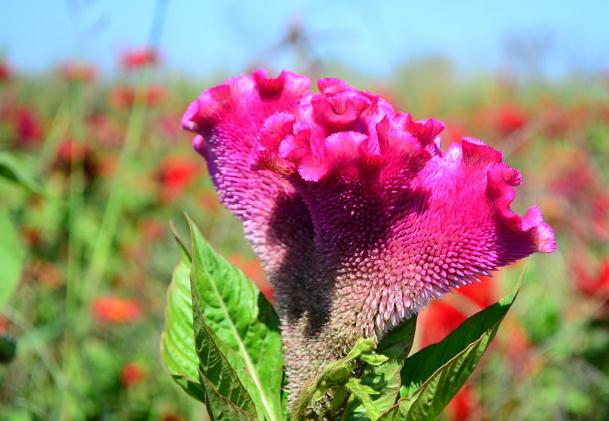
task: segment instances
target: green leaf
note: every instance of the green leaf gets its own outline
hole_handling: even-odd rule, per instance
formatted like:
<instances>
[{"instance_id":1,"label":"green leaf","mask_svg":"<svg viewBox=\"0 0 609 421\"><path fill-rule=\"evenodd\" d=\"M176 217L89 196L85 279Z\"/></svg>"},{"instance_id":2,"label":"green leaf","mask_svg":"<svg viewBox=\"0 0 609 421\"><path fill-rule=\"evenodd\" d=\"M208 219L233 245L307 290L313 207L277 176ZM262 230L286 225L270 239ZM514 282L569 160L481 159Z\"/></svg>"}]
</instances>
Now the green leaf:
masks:
<instances>
[{"instance_id":1,"label":"green leaf","mask_svg":"<svg viewBox=\"0 0 609 421\"><path fill-rule=\"evenodd\" d=\"M204 239L194 224L189 219L192 241L192 264L191 285L195 307L195 317L199 311L202 318L202 326L207 328L217 339L217 346L234 370L255 404L259 418L265 418L271 421L280 420L282 416L281 391L283 376L283 366L282 345L277 315L272 307L252 282L240 271L216 253Z\"/></svg>"},{"instance_id":2,"label":"green leaf","mask_svg":"<svg viewBox=\"0 0 609 421\"><path fill-rule=\"evenodd\" d=\"M167 369L177 384L192 396L202 402L205 400L204 390L199 380L199 362L194 343L193 313L190 282L190 261L188 256L183 253L181 260L174 270L171 283L168 289L167 296L166 317L165 328L161 338L161 356Z\"/></svg>"},{"instance_id":3,"label":"green leaf","mask_svg":"<svg viewBox=\"0 0 609 421\"><path fill-rule=\"evenodd\" d=\"M4 209L0 209L0 303L0 311L6 303L16 288L19 280L23 264L25 253L21 245L16 231L12 223L8 210Z\"/></svg>"},{"instance_id":4,"label":"green leaf","mask_svg":"<svg viewBox=\"0 0 609 421\"><path fill-rule=\"evenodd\" d=\"M380 415L380 410L373 400L371 396L381 394L371 387L364 385L360 379L351 377L347 382L345 386L348 391L361 402L362 406L365 408L366 414L369 419L376 420Z\"/></svg>"},{"instance_id":5,"label":"green leaf","mask_svg":"<svg viewBox=\"0 0 609 421\"><path fill-rule=\"evenodd\" d=\"M43 191L36 181L27 172L23 170L23 165L13 156L5 152L0 152L0 177L17 184L34 193L40 194Z\"/></svg>"},{"instance_id":6,"label":"green leaf","mask_svg":"<svg viewBox=\"0 0 609 421\"><path fill-rule=\"evenodd\" d=\"M390 409L381 416L379 420L420 420L435 419L460 389L474 370L496 333L502 321L516 298L522 277L514 291L503 299L472 316L439 343L428 346L407 359L401 372L403 385L400 391L402 398Z\"/></svg>"},{"instance_id":7,"label":"green leaf","mask_svg":"<svg viewBox=\"0 0 609 421\"><path fill-rule=\"evenodd\" d=\"M365 354L358 358L367 363L361 378L361 384L370 388L376 392L371 399L373 405L379 412L371 412L368 404L358 395L354 394L359 399L351 399L342 418L349 421L358 420L376 420L380 414L393 406L397 400L401 384L400 372L412 346L416 327L416 317L412 317L391 330L381 341L373 355Z\"/></svg>"},{"instance_id":8,"label":"green leaf","mask_svg":"<svg viewBox=\"0 0 609 421\"><path fill-rule=\"evenodd\" d=\"M331 408L339 411L346 396L346 384L349 380L357 366L358 358L366 354L374 353L375 343L373 339L369 338L360 338L348 355L341 359L328 363L319 375L305 386L300 393L296 401L290 417L291 420L296 421L306 419L313 403L323 400L330 396L333 400Z\"/></svg>"},{"instance_id":9,"label":"green leaf","mask_svg":"<svg viewBox=\"0 0 609 421\"><path fill-rule=\"evenodd\" d=\"M224 351L228 351L206 323L197 298L193 293L193 320L196 350L199 360L199 374L205 390L205 404L212 419L223 420L255 420L257 409L254 402L239 377L238 372L244 370L243 364L237 359L234 365L230 363Z\"/></svg>"}]
</instances>

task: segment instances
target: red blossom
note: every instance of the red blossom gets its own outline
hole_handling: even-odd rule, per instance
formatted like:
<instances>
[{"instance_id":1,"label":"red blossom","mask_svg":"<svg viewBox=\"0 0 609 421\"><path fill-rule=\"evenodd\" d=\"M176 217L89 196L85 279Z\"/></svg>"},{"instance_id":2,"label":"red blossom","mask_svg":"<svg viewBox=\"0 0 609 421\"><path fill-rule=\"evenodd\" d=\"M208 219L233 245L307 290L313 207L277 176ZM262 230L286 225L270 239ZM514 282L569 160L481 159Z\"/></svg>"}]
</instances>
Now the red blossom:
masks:
<instances>
[{"instance_id":1,"label":"red blossom","mask_svg":"<svg viewBox=\"0 0 609 421\"><path fill-rule=\"evenodd\" d=\"M174 198L180 195L194 180L200 172L200 166L192 161L185 159L182 157L167 157L160 163L159 178L161 184L162 194L170 198Z\"/></svg>"},{"instance_id":2,"label":"red blossom","mask_svg":"<svg viewBox=\"0 0 609 421\"><path fill-rule=\"evenodd\" d=\"M499 109L495 124L496 130L502 135L507 136L525 127L527 123L527 116L524 110L518 106L514 105L506 105Z\"/></svg>"},{"instance_id":3,"label":"red blossom","mask_svg":"<svg viewBox=\"0 0 609 421\"><path fill-rule=\"evenodd\" d=\"M110 92L110 101L111 105L117 108L131 108L135 102L137 94L136 90L134 88L127 86L120 86L113 88ZM152 107L160 104L165 99L167 94L165 88L159 85L154 85L147 87L143 94L143 98L142 99L145 104Z\"/></svg>"},{"instance_id":4,"label":"red blossom","mask_svg":"<svg viewBox=\"0 0 609 421\"><path fill-rule=\"evenodd\" d=\"M12 124L14 128L14 134L17 145L25 147L36 145L42 140L43 134L42 124L37 114L31 109L24 107L19 107L14 113L12 119Z\"/></svg>"},{"instance_id":5,"label":"red blossom","mask_svg":"<svg viewBox=\"0 0 609 421\"><path fill-rule=\"evenodd\" d=\"M468 318L463 312L447 302L441 301L434 301L428 305L428 307L421 312L419 318L419 323L421 334L421 348L438 342L445 338L451 332Z\"/></svg>"},{"instance_id":6,"label":"red blossom","mask_svg":"<svg viewBox=\"0 0 609 421\"><path fill-rule=\"evenodd\" d=\"M69 62L62 65L58 70L59 75L65 80L69 82L74 82L91 83L95 80L97 73L97 69L93 65L83 62L76 61L74 62Z\"/></svg>"},{"instance_id":7,"label":"red blossom","mask_svg":"<svg viewBox=\"0 0 609 421\"><path fill-rule=\"evenodd\" d=\"M575 276L575 284L578 290L583 294L590 297L599 296L606 296L609 292L609 260L604 260L601 264L595 276L590 276L589 272L581 265L577 264L574 265L573 269Z\"/></svg>"},{"instance_id":8,"label":"red blossom","mask_svg":"<svg viewBox=\"0 0 609 421\"><path fill-rule=\"evenodd\" d=\"M65 174L69 174L73 168L80 166L88 182L92 182L100 173L100 166L98 157L94 150L90 145L81 143L71 139L65 139L59 146L56 153L56 157L54 166L59 170Z\"/></svg>"},{"instance_id":9,"label":"red blossom","mask_svg":"<svg viewBox=\"0 0 609 421\"><path fill-rule=\"evenodd\" d=\"M139 49L135 49L125 52L122 57L121 62L123 69L138 69L149 66L156 65L159 61L159 55L157 51L151 48L143 48Z\"/></svg>"},{"instance_id":10,"label":"red blossom","mask_svg":"<svg viewBox=\"0 0 609 421\"><path fill-rule=\"evenodd\" d=\"M0 335L1 335L5 334L8 330L9 324L9 320L3 316L0 316Z\"/></svg>"},{"instance_id":11,"label":"red blossom","mask_svg":"<svg viewBox=\"0 0 609 421\"><path fill-rule=\"evenodd\" d=\"M246 259L239 255L233 255L227 260L238 268L250 279L255 283L261 292L269 302L274 302L274 291L272 287L267 281L262 267L256 259Z\"/></svg>"},{"instance_id":12,"label":"red blossom","mask_svg":"<svg viewBox=\"0 0 609 421\"><path fill-rule=\"evenodd\" d=\"M182 421L183 419L182 417L174 413L166 412L168 413L163 414L162 419L162 421Z\"/></svg>"},{"instance_id":13,"label":"red blossom","mask_svg":"<svg viewBox=\"0 0 609 421\"><path fill-rule=\"evenodd\" d=\"M6 82L10 80L12 76L12 74L11 70L8 65L5 61L0 60L0 82Z\"/></svg>"},{"instance_id":14,"label":"red blossom","mask_svg":"<svg viewBox=\"0 0 609 421\"><path fill-rule=\"evenodd\" d=\"M93 303L92 310L95 317L102 322L120 324L125 324L133 322L140 318L142 312L140 304L134 300L115 296L102 296L95 299Z\"/></svg>"},{"instance_id":15,"label":"red blossom","mask_svg":"<svg viewBox=\"0 0 609 421\"><path fill-rule=\"evenodd\" d=\"M451 419L454 421L466 421L472 419L478 405L478 400L476 390L470 385L464 385L454 397L447 407L446 411Z\"/></svg>"},{"instance_id":16,"label":"red blossom","mask_svg":"<svg viewBox=\"0 0 609 421\"><path fill-rule=\"evenodd\" d=\"M142 368L139 363L135 362L127 362L123 367L121 371L121 382L125 387L129 387L141 382L144 378L145 374Z\"/></svg>"},{"instance_id":17,"label":"red blossom","mask_svg":"<svg viewBox=\"0 0 609 421\"><path fill-rule=\"evenodd\" d=\"M498 298L497 290L495 282L492 277L483 277L485 276L479 278L480 282L468 285L462 286L455 290L456 293L466 297L480 309L485 308L495 303Z\"/></svg>"}]
</instances>

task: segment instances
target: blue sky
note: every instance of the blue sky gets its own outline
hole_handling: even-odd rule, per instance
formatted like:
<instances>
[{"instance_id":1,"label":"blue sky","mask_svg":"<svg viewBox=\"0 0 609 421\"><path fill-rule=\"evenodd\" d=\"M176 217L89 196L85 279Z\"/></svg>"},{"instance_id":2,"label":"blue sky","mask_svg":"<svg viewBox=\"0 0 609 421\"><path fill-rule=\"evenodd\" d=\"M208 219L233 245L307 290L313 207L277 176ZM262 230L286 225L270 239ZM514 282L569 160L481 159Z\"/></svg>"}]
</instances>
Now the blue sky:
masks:
<instances>
[{"instance_id":1,"label":"blue sky","mask_svg":"<svg viewBox=\"0 0 609 421\"><path fill-rule=\"evenodd\" d=\"M430 55L443 55L454 61L462 71L495 68L511 64L512 56L506 55L507 40L544 41L548 47L543 59L545 72L558 74L571 70L595 71L609 68L609 0L554 1L514 0L508 2L474 1L343 0L325 1L220 1L159 0L167 4L163 29L159 42L166 66L172 70L201 75L216 71L238 72L265 54L280 38L291 20L300 19L314 38L315 53L323 59L342 63L364 74L382 76L406 61ZM0 51L16 68L32 71L44 71L71 57L78 57L94 62L106 72L115 70L118 55L127 48L140 46L148 41L157 0L40 0L34 1L0 0ZM270 56L271 67L290 67L293 63L289 55Z\"/></svg>"}]
</instances>

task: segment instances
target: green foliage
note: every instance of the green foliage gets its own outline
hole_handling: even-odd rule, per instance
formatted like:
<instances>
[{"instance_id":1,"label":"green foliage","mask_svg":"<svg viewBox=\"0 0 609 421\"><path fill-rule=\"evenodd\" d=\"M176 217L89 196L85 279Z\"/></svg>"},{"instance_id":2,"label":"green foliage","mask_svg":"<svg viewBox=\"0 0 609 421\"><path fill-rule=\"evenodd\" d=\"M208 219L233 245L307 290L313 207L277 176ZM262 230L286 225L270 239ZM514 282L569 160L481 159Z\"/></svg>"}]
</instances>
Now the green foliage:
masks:
<instances>
[{"instance_id":1,"label":"green foliage","mask_svg":"<svg viewBox=\"0 0 609 421\"><path fill-rule=\"evenodd\" d=\"M194 341L193 314L190 285L190 277L191 265L189 256L183 253L181 260L174 270L171 283L167 291L166 326L161 339L161 354L164 364L175 381L188 393L200 401L204 401L204 391L199 382L198 361Z\"/></svg>"},{"instance_id":2,"label":"green foliage","mask_svg":"<svg viewBox=\"0 0 609 421\"><path fill-rule=\"evenodd\" d=\"M23 164L11 154L4 152L0 152L0 178L10 181L26 189L33 193L41 193L42 189L30 174L23 169Z\"/></svg>"},{"instance_id":3,"label":"green foliage","mask_svg":"<svg viewBox=\"0 0 609 421\"><path fill-rule=\"evenodd\" d=\"M361 378L361 384L372 389L376 392L367 406L361 395L356 394L350 401L347 406L344 419L354 420L359 419L367 419L366 414L375 419L370 411L371 403L375 410L381 413L393 406L397 398L402 383L400 372L410 351L415 334L416 322L416 316L403 322L387 334L376 348L375 355L385 358L380 364L374 364L369 360L367 354L359 357L368 363L364 369Z\"/></svg>"},{"instance_id":4,"label":"green foliage","mask_svg":"<svg viewBox=\"0 0 609 421\"><path fill-rule=\"evenodd\" d=\"M443 340L427 347L408 358L402 369L402 387L400 391L401 400L379 419L383 420L420 420L435 419L463 385L475 368L494 337L503 319L511 307L516 297L520 282L513 293L469 318Z\"/></svg>"},{"instance_id":5,"label":"green foliage","mask_svg":"<svg viewBox=\"0 0 609 421\"><path fill-rule=\"evenodd\" d=\"M4 306L17 286L21 272L25 253L20 243L9 214L7 210L0 209L0 304L0 310Z\"/></svg>"},{"instance_id":6,"label":"green foliage","mask_svg":"<svg viewBox=\"0 0 609 421\"><path fill-rule=\"evenodd\" d=\"M282 418L281 390L283 375L283 363L278 319L272 307L249 279L219 255L207 244L196 226L190 221L192 248L191 256L184 249L182 260L175 270L168 296L167 320L162 342L164 362L176 382L193 396L206 403L210 415L215 419L257 419L278 420Z\"/></svg>"}]
</instances>

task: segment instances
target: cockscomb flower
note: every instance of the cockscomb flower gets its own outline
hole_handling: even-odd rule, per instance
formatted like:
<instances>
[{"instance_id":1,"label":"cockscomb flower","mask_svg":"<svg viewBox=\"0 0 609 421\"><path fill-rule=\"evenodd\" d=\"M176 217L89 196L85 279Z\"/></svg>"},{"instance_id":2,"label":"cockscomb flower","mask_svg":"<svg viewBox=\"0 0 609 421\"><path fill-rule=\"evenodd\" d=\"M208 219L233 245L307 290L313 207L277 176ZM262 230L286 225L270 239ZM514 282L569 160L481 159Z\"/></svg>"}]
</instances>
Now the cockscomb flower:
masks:
<instances>
[{"instance_id":1,"label":"cockscomb flower","mask_svg":"<svg viewBox=\"0 0 609 421\"><path fill-rule=\"evenodd\" d=\"M197 133L192 145L204 158L222 202L243 222L245 231L275 288L284 342L289 390L293 400L302 385L314 375L323 364L348 352L360 336L381 337L393 326L417 313L428 301L493 270L538 251L551 253L555 248L554 233L534 206L522 217L510 209L515 187L522 183L520 174L503 162L501 153L476 139L466 138L442 152L439 136L445 125L435 119L414 120L410 114L397 112L388 102L370 93L360 91L337 79L320 79L318 93L311 92L308 78L285 71L271 79L260 69L251 75L236 77L206 91L188 107L181 123L185 129Z\"/></svg>"}]
</instances>

